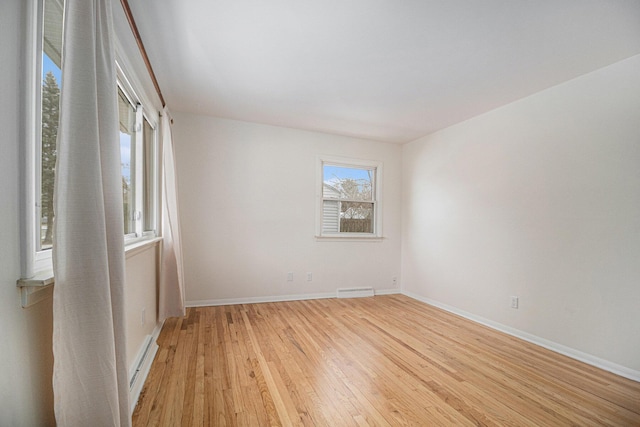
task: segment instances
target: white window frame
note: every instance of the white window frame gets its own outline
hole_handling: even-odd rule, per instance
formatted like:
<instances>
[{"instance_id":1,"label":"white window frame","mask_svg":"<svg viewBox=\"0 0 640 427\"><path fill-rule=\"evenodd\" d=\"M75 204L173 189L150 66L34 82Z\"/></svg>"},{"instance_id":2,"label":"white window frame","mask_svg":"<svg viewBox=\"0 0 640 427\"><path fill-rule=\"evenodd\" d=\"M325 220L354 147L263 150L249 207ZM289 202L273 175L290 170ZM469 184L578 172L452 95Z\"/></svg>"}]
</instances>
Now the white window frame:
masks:
<instances>
[{"instance_id":1,"label":"white window frame","mask_svg":"<svg viewBox=\"0 0 640 427\"><path fill-rule=\"evenodd\" d=\"M25 43L23 51L25 52L24 71L25 78L23 90L22 133L21 155L23 163L21 181L21 278L26 279L32 278L44 271L52 271L52 261L51 250L38 250L39 246L36 239L41 238L38 229L40 225L37 206L40 202L39 197L39 160L35 157L39 151L38 143L40 143L41 125L42 46L44 5L42 0L27 1Z\"/></svg>"},{"instance_id":2,"label":"white window frame","mask_svg":"<svg viewBox=\"0 0 640 427\"><path fill-rule=\"evenodd\" d=\"M134 172L133 181L134 204L132 212L134 216L134 232L124 235L126 246L137 243L142 240L153 239L159 235L158 229L159 189L159 153L158 122L150 112L155 110L149 110L144 99L140 97L131 82L127 77L119 60L116 60L117 78L118 86L130 103L136 108L135 141L134 154L135 164L132 168ZM154 195L153 208L154 229L145 231L143 222L144 216L144 170L143 166L144 156L144 144L143 129L145 120L150 124L154 134L152 139L153 149L153 180L152 191Z\"/></svg>"},{"instance_id":3,"label":"white window frame","mask_svg":"<svg viewBox=\"0 0 640 427\"><path fill-rule=\"evenodd\" d=\"M38 250L39 229L40 225L37 206L40 202L38 146L40 142L41 130L42 47L44 0L31 0L26 3L24 45L23 74L25 78L22 83L23 102L21 106L21 137L20 152L22 167L21 175L20 226L21 250L21 269L18 284L23 290L23 307L27 298L30 294L34 304L39 300L33 297L37 289L49 288L53 281L52 249ZM133 97L134 102L143 106L140 110L140 117L145 117L154 131L154 166L153 179L154 231L143 231L142 218L137 222L135 236L127 236L124 241L128 248L135 248L143 240L154 240L159 235L160 219L159 215L160 203L159 183L160 171L160 146L158 119L159 113L148 100L137 96L142 91L137 91L127 78L120 63L125 63L120 55L121 47L116 42L116 67L118 75L118 84L126 87L125 93ZM136 150L142 150L142 138L137 138ZM143 206L142 190L138 199L135 206ZM138 167L139 173L142 174L142 167ZM138 159L143 158L140 152Z\"/></svg>"},{"instance_id":4,"label":"white window frame","mask_svg":"<svg viewBox=\"0 0 640 427\"><path fill-rule=\"evenodd\" d=\"M151 214L151 221L153 225L152 230L145 230L144 215L144 211L142 217L142 229L141 233L143 238L155 238L159 236L159 231L160 211L161 207L160 202L160 183L159 179L160 175L160 156L159 135L160 133L158 120L152 120L152 116L148 115L146 111L143 111L143 128L145 120L149 124L153 131L153 136L151 141L153 148L152 158L153 165L151 175L151 189L153 196L152 204L153 208ZM144 204L144 193L142 192L142 199L141 206L146 207ZM141 168L143 175L144 173L144 168Z\"/></svg>"},{"instance_id":5,"label":"white window frame","mask_svg":"<svg viewBox=\"0 0 640 427\"><path fill-rule=\"evenodd\" d=\"M383 163L378 161L357 159L333 156L322 155L317 157L316 164L316 229L315 236L317 240L359 240L376 241L383 238L382 226L383 222L382 188L383 186ZM328 232L324 231L322 226L324 213L323 172L324 165L328 165L360 169L371 169L375 170L375 176L373 180L373 202L374 208L373 233L338 232Z\"/></svg>"}]
</instances>

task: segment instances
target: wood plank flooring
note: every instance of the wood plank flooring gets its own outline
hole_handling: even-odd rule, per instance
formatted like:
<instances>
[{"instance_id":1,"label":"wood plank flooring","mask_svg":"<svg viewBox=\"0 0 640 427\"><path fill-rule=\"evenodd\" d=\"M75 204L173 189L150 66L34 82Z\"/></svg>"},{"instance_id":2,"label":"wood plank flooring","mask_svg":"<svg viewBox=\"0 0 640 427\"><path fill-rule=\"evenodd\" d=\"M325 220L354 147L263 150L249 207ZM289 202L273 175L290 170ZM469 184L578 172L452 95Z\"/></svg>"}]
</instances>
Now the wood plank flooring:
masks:
<instances>
[{"instance_id":1,"label":"wood plank flooring","mask_svg":"<svg viewBox=\"0 0 640 427\"><path fill-rule=\"evenodd\" d=\"M171 318L166 321L158 341L160 347L133 415L133 426L405 426L470 426L474 425L551 426L640 426L640 384L598 369L482 326L401 295L389 295L370 298L317 300L193 308L189 308L185 318Z\"/></svg>"}]
</instances>

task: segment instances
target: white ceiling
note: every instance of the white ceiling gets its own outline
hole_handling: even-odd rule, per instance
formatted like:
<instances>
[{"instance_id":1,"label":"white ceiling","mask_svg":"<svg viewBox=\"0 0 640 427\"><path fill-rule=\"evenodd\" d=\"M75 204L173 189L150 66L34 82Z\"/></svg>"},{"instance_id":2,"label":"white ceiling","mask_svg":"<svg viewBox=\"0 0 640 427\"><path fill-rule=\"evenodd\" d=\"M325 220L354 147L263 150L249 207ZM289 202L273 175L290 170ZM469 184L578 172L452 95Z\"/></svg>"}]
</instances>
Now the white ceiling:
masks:
<instances>
[{"instance_id":1,"label":"white ceiling","mask_svg":"<svg viewBox=\"0 0 640 427\"><path fill-rule=\"evenodd\" d=\"M640 0L227 0L128 0L169 109L241 120L352 136L395 143L404 143L620 60L640 53Z\"/></svg>"}]
</instances>

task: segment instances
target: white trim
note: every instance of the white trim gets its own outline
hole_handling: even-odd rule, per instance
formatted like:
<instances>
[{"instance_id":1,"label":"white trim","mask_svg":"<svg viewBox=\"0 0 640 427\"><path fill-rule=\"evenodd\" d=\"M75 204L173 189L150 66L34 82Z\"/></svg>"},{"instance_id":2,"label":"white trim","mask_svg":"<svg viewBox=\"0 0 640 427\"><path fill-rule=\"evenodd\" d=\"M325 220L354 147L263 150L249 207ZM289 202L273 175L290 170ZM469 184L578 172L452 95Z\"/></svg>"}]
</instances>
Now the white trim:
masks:
<instances>
[{"instance_id":1,"label":"white trim","mask_svg":"<svg viewBox=\"0 0 640 427\"><path fill-rule=\"evenodd\" d=\"M386 238L372 235L357 233L344 233L344 235L325 235L318 235L314 236L317 241L334 242L339 241L365 242L381 242Z\"/></svg>"},{"instance_id":2,"label":"white trim","mask_svg":"<svg viewBox=\"0 0 640 427\"><path fill-rule=\"evenodd\" d=\"M134 242L130 243L125 246L125 258L127 259L139 253L143 252L152 247L158 246L159 242L162 241L162 237L155 237L148 239L141 239Z\"/></svg>"},{"instance_id":3,"label":"white trim","mask_svg":"<svg viewBox=\"0 0 640 427\"><path fill-rule=\"evenodd\" d=\"M329 293L301 294L275 296L254 297L236 298L220 299L200 300L186 301L185 306L190 307L217 306L232 305L244 304L261 303L273 302L294 301L317 299L335 298L336 296L335 292Z\"/></svg>"},{"instance_id":4,"label":"white trim","mask_svg":"<svg viewBox=\"0 0 640 427\"><path fill-rule=\"evenodd\" d=\"M21 129L19 145L20 149L21 173L21 219L20 223L21 235L21 278L32 278L36 271L36 235L36 185L35 180L36 168L35 159L36 141L39 133L38 106L39 100L38 83L40 79L38 75L41 65L42 22L43 6L42 1L28 1L26 8L26 20L23 49L22 68L22 75L26 76L22 83L23 96L21 100Z\"/></svg>"},{"instance_id":5,"label":"white trim","mask_svg":"<svg viewBox=\"0 0 640 427\"><path fill-rule=\"evenodd\" d=\"M352 167L356 166L365 169L369 168L374 169L379 167L383 164L381 162L373 160L350 158L346 157L326 155L319 155L318 160L322 163L328 163L335 166Z\"/></svg>"},{"instance_id":6,"label":"white trim","mask_svg":"<svg viewBox=\"0 0 640 427\"><path fill-rule=\"evenodd\" d=\"M220 299L200 300L186 301L185 306L190 307L218 306L243 304L262 303L274 302L295 301L336 298L336 292L327 292L325 293L303 294L297 294L277 296L252 297ZM399 294L402 292L398 289L384 289L378 290L374 289L374 295L384 295Z\"/></svg>"},{"instance_id":7,"label":"white trim","mask_svg":"<svg viewBox=\"0 0 640 427\"><path fill-rule=\"evenodd\" d=\"M419 295L414 293L403 290L401 293L404 295L430 305L460 316L472 321L531 343L538 345L547 349L574 359L598 368L635 381L640 382L640 371L635 370L595 356L534 335L502 324L439 302Z\"/></svg>"},{"instance_id":8,"label":"white trim","mask_svg":"<svg viewBox=\"0 0 640 427\"><path fill-rule=\"evenodd\" d=\"M155 91L152 91L152 97L149 97L145 88L138 76L127 55L126 50L120 40L119 35L116 35L115 39L116 66L117 74L122 83L126 83L126 91L135 98L135 103L141 103L147 112L154 118L154 125L159 124L155 118L159 116L161 107L159 98L155 95Z\"/></svg>"},{"instance_id":9,"label":"white trim","mask_svg":"<svg viewBox=\"0 0 640 427\"><path fill-rule=\"evenodd\" d=\"M376 296L389 295L400 294L402 293L399 289L395 288L396 289L392 288L391 289L387 289L375 290L375 294Z\"/></svg>"},{"instance_id":10,"label":"white trim","mask_svg":"<svg viewBox=\"0 0 640 427\"><path fill-rule=\"evenodd\" d=\"M152 174L152 191L153 195L152 206L152 217L151 221L153 226L151 227L153 231L149 231L144 228L148 226L144 221L144 213L142 220L142 236L159 236L158 220L161 207L159 203L160 195L160 184L159 180L161 159L159 155L159 131L158 120L152 120L148 113L143 110L143 118L142 125L144 129L145 121L152 128L152 136L151 145L152 155L151 157L154 167L151 168ZM143 139L143 155L144 157L142 162L143 166L147 154L144 150L145 141ZM147 205L141 204L146 211ZM160 118L159 113L155 118ZM144 189L143 196L144 198ZM144 139L144 131L143 136Z\"/></svg>"},{"instance_id":11,"label":"white trim","mask_svg":"<svg viewBox=\"0 0 640 427\"><path fill-rule=\"evenodd\" d=\"M20 287L21 299L21 304L22 308L26 308L30 307L35 304L44 300L49 299L53 297L53 284L49 283L51 284L43 285L30 286L18 285Z\"/></svg>"},{"instance_id":12,"label":"white trim","mask_svg":"<svg viewBox=\"0 0 640 427\"><path fill-rule=\"evenodd\" d=\"M118 89L124 96L135 111L135 126L133 130L130 171L131 175L131 188L133 204L130 214L133 219L133 231L125 236L125 245L135 244L138 239L153 237L158 235L159 226L158 222L160 205L159 182L160 171L159 130L159 113L153 104L149 102L143 89L140 85L134 74L127 74L127 68L121 64L127 62L122 56L117 56L116 63ZM152 182L153 202L150 206L154 209L152 213L154 230L145 230L144 217L147 206L144 205L145 180L143 164L145 160L144 145L145 141L144 134L145 120L149 125L152 131L152 162ZM123 218L128 222L131 218Z\"/></svg>"},{"instance_id":13,"label":"white trim","mask_svg":"<svg viewBox=\"0 0 640 427\"><path fill-rule=\"evenodd\" d=\"M137 404L141 392L154 360L159 347L156 342L164 324L164 321L156 325L152 334L148 336L143 343L133 364L129 370L130 392L130 415L132 414ZM135 380L131 383L134 378L135 375Z\"/></svg>"},{"instance_id":14,"label":"white trim","mask_svg":"<svg viewBox=\"0 0 640 427\"><path fill-rule=\"evenodd\" d=\"M142 237L143 233L142 219L144 207L143 199L144 201L143 193L145 189L143 174L143 166L144 160L143 147L144 143L143 138L143 129L144 123L143 108L142 104L136 104L135 146L131 149L136 151L133 157L136 166L134 172L135 178L132 179L133 183L133 197L135 201L135 207L133 211L136 236ZM157 165L152 166L157 167Z\"/></svg>"}]
</instances>

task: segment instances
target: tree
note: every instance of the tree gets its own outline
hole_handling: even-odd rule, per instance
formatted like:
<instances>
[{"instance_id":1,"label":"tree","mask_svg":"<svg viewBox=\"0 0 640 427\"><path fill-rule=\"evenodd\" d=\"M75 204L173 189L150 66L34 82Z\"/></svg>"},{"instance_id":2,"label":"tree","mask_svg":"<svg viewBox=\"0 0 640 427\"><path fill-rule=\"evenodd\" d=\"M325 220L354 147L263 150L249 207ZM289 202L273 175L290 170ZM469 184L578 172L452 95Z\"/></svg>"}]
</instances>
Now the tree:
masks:
<instances>
[{"instance_id":1,"label":"tree","mask_svg":"<svg viewBox=\"0 0 640 427\"><path fill-rule=\"evenodd\" d=\"M373 221L372 185L371 174L368 179L361 179L345 178L337 179L332 182L334 189L340 193L340 198L344 200L340 204L340 232L359 232L370 233L373 229Z\"/></svg>"},{"instance_id":2,"label":"tree","mask_svg":"<svg viewBox=\"0 0 640 427\"><path fill-rule=\"evenodd\" d=\"M58 129L60 89L57 82L52 72L47 72L43 82L42 93L42 126L41 169L41 223L46 224L46 229L41 241L43 246L52 244L52 235L54 215L53 204L56 158L57 153L56 148L56 144Z\"/></svg>"},{"instance_id":3,"label":"tree","mask_svg":"<svg viewBox=\"0 0 640 427\"><path fill-rule=\"evenodd\" d=\"M342 178L336 177L327 182L335 191L339 193L341 199L356 200L372 200L372 189L371 180L364 179Z\"/></svg>"}]
</instances>

